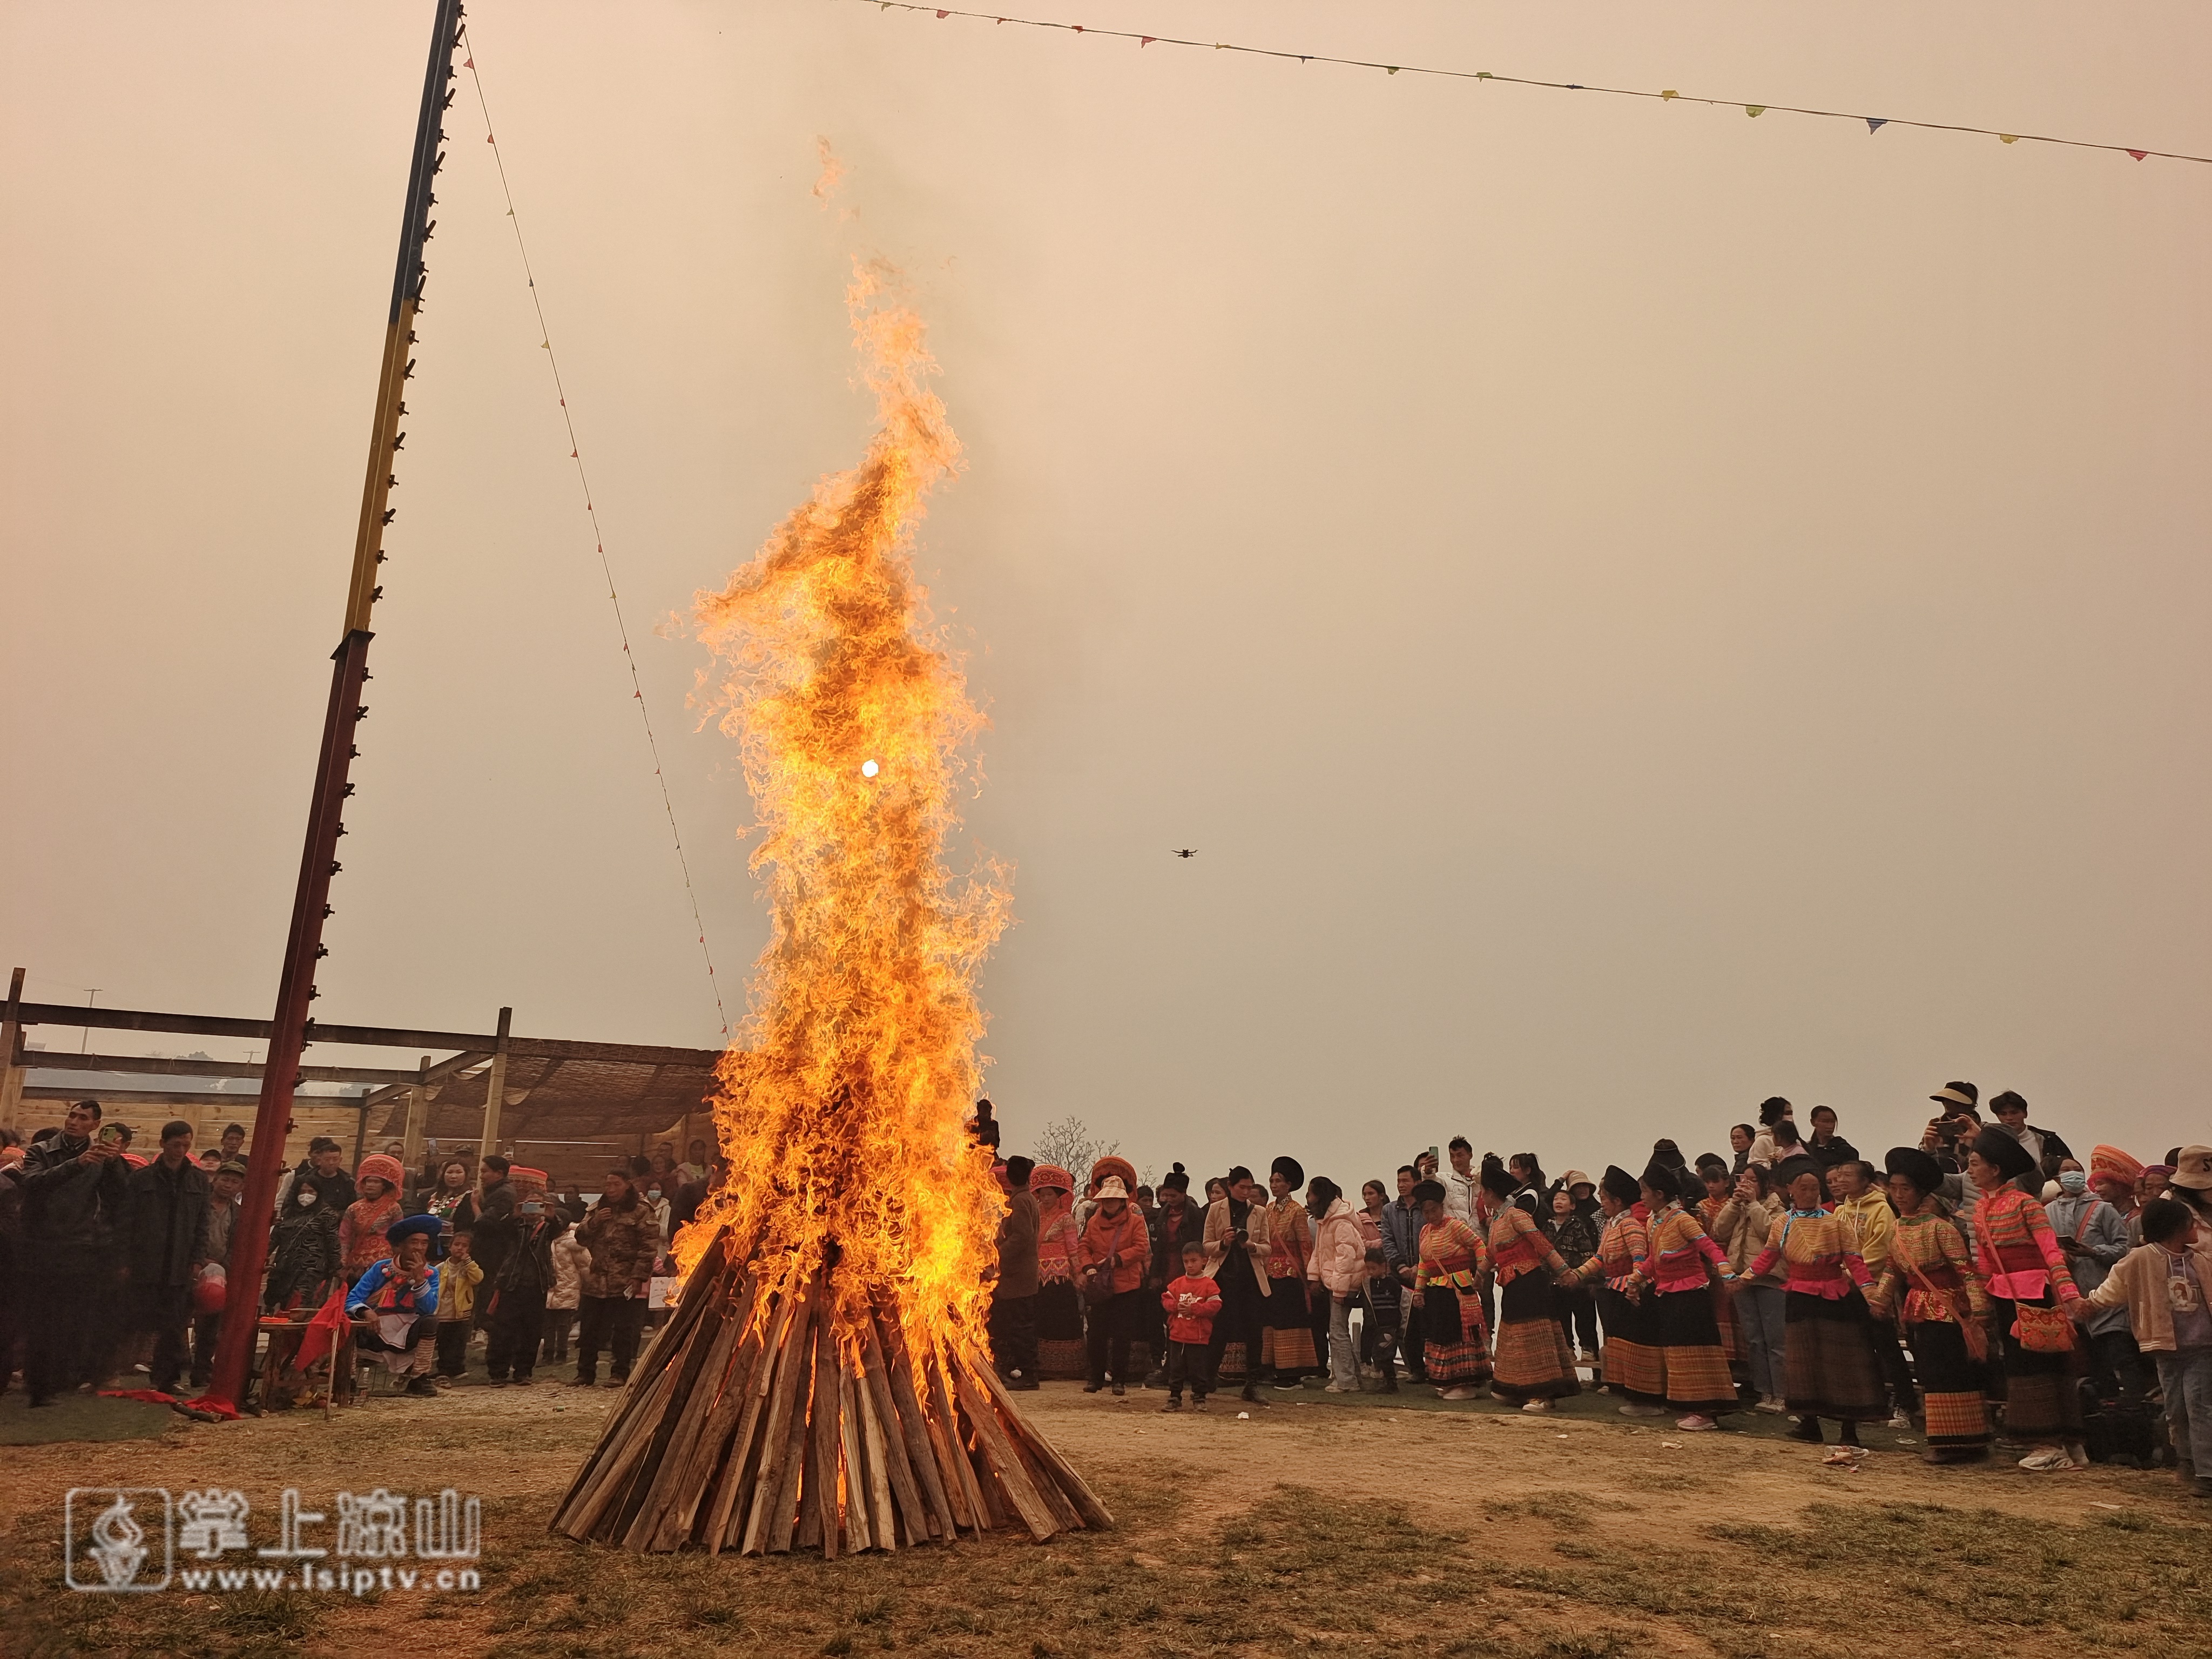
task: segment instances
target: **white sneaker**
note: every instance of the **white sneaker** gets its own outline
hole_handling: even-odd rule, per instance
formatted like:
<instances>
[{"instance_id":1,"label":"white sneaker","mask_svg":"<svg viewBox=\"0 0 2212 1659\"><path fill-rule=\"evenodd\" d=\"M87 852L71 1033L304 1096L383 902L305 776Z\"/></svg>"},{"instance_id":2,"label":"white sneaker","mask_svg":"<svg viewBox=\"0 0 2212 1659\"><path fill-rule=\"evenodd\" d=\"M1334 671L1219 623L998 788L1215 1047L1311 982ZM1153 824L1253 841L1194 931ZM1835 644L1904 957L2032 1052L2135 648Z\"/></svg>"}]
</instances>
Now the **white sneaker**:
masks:
<instances>
[{"instance_id":1,"label":"white sneaker","mask_svg":"<svg viewBox=\"0 0 2212 1659\"><path fill-rule=\"evenodd\" d=\"M1690 1414L1677 1419L1677 1429L1686 1431L1702 1431L1717 1430L1717 1425L1712 1418L1697 1414Z\"/></svg>"},{"instance_id":2,"label":"white sneaker","mask_svg":"<svg viewBox=\"0 0 2212 1659\"><path fill-rule=\"evenodd\" d=\"M1915 1426L1910 1415L1901 1409L1894 1412L1887 1425L1890 1429L1910 1432Z\"/></svg>"},{"instance_id":3,"label":"white sneaker","mask_svg":"<svg viewBox=\"0 0 2212 1659\"><path fill-rule=\"evenodd\" d=\"M1524 1403L1520 1409L1525 1413L1548 1413L1553 1409L1553 1402L1548 1399L1534 1399Z\"/></svg>"},{"instance_id":4,"label":"white sneaker","mask_svg":"<svg viewBox=\"0 0 2212 1659\"><path fill-rule=\"evenodd\" d=\"M1322 1392L1329 1394L1355 1394L1360 1391L1356 1386L1347 1387L1332 1382L1323 1387Z\"/></svg>"},{"instance_id":5,"label":"white sneaker","mask_svg":"<svg viewBox=\"0 0 2212 1659\"><path fill-rule=\"evenodd\" d=\"M1784 1413L1787 1407L1779 1396L1768 1395L1762 1398L1753 1409L1762 1412L1778 1414Z\"/></svg>"},{"instance_id":6,"label":"white sneaker","mask_svg":"<svg viewBox=\"0 0 2212 1659\"><path fill-rule=\"evenodd\" d=\"M2049 1447L2034 1451L2019 1460L2018 1467L2032 1471L2050 1472L2073 1470L2079 1467L2061 1447Z\"/></svg>"}]
</instances>

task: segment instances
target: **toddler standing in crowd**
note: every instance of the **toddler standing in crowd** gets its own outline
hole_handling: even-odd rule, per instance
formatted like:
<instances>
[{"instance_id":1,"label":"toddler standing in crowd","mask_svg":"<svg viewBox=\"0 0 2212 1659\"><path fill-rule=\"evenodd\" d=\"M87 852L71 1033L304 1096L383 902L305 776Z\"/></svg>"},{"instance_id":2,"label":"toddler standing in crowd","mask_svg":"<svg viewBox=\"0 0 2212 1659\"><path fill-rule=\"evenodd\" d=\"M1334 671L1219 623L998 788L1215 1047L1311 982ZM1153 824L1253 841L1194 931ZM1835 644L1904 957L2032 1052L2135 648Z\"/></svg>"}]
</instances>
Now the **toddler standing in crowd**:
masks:
<instances>
[{"instance_id":1,"label":"toddler standing in crowd","mask_svg":"<svg viewBox=\"0 0 2212 1659\"><path fill-rule=\"evenodd\" d=\"M1167 1376L1170 1396L1164 1411L1180 1411L1186 1380L1190 1387L1194 1408L1202 1410L1212 1385L1210 1355L1213 1323L1223 1305L1219 1286L1205 1271L1206 1250L1202 1243L1194 1240L1182 1247L1183 1273L1166 1286L1161 1299L1167 1315L1168 1346Z\"/></svg>"}]
</instances>

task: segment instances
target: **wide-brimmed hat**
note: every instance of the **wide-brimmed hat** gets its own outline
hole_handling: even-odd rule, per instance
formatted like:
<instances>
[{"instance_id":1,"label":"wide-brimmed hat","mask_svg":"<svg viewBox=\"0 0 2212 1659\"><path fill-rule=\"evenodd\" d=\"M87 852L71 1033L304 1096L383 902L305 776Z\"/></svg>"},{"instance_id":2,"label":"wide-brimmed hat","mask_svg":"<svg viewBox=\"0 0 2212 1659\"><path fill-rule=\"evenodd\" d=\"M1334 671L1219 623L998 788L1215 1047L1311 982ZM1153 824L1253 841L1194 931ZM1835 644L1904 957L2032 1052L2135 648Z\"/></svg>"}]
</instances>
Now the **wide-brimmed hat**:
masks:
<instances>
[{"instance_id":1,"label":"wide-brimmed hat","mask_svg":"<svg viewBox=\"0 0 2212 1659\"><path fill-rule=\"evenodd\" d=\"M1978 1088L1971 1082L1952 1081L1931 1096L1930 1099L1939 1103L1979 1109Z\"/></svg>"},{"instance_id":2,"label":"wide-brimmed hat","mask_svg":"<svg viewBox=\"0 0 2212 1659\"><path fill-rule=\"evenodd\" d=\"M1126 1200L1129 1195L1127 1185L1119 1175L1109 1175L1100 1183L1097 1195L1099 1200L1115 1199Z\"/></svg>"},{"instance_id":3,"label":"wide-brimmed hat","mask_svg":"<svg viewBox=\"0 0 2212 1659\"><path fill-rule=\"evenodd\" d=\"M1587 1173L1578 1170L1570 1169L1564 1173L1559 1181L1562 1189L1570 1191L1578 1185L1595 1186L1595 1182Z\"/></svg>"},{"instance_id":4,"label":"wide-brimmed hat","mask_svg":"<svg viewBox=\"0 0 2212 1659\"><path fill-rule=\"evenodd\" d=\"M2196 1145L2182 1147L2172 1172L2168 1178L2169 1184L2198 1191L2212 1189L2212 1146Z\"/></svg>"},{"instance_id":5,"label":"wide-brimmed hat","mask_svg":"<svg viewBox=\"0 0 2212 1659\"><path fill-rule=\"evenodd\" d=\"M2018 1140L2001 1127L1984 1128L1972 1141L1971 1150L2001 1171L2005 1180L2013 1181L2033 1172L2037 1168L2035 1160Z\"/></svg>"},{"instance_id":6,"label":"wide-brimmed hat","mask_svg":"<svg viewBox=\"0 0 2212 1659\"><path fill-rule=\"evenodd\" d=\"M1924 1194L1940 1190L1944 1182L1944 1170L1933 1157L1917 1147L1900 1146L1889 1150L1885 1159L1886 1172L1892 1176L1903 1176Z\"/></svg>"}]
</instances>

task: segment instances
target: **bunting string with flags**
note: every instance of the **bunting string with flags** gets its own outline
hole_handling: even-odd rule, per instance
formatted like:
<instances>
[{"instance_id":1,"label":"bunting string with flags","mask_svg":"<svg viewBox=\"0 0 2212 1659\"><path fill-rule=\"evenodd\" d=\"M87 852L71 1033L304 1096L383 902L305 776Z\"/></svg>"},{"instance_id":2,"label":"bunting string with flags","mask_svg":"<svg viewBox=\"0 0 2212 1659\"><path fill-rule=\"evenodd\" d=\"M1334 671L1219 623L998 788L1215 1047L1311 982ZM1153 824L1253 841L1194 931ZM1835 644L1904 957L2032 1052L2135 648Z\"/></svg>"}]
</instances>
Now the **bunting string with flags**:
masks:
<instances>
[{"instance_id":1,"label":"bunting string with flags","mask_svg":"<svg viewBox=\"0 0 2212 1659\"><path fill-rule=\"evenodd\" d=\"M471 75L487 130L485 142L493 149L497 173L520 255L564 427L572 445L569 459L575 468L584 506L615 621L621 650L644 732L696 929L725 1041L732 1035L699 902L629 634L624 612L612 571L572 414L567 403L565 388L509 181L474 55L471 31L465 25L461 39L467 48L463 66Z\"/></svg>"},{"instance_id":2,"label":"bunting string with flags","mask_svg":"<svg viewBox=\"0 0 2212 1659\"><path fill-rule=\"evenodd\" d=\"M1865 125L1870 137L1888 126L1993 137L2007 146L2027 143L2108 152L2142 161L2153 158L2212 165L2212 156L2044 134L2004 131L1969 124L1872 116L1858 112L1699 95L1670 88L1657 90L1569 82L1492 72L1386 62L1220 41L1210 41L920 3L913 0L844 0L851 3L952 20L1020 27L1135 42L1141 50L1153 45L1234 53L1278 60L1447 79L1735 109L1753 118L1770 112Z\"/></svg>"}]
</instances>

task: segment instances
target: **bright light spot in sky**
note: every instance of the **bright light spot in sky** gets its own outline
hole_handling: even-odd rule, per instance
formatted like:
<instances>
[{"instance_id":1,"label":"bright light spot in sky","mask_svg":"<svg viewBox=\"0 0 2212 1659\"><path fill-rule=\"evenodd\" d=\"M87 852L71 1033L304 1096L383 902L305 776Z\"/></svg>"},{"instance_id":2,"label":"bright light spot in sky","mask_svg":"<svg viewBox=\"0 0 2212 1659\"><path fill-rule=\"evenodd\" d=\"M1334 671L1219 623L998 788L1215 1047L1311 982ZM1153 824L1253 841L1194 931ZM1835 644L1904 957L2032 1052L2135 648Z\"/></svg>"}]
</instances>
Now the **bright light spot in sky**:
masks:
<instances>
[{"instance_id":1,"label":"bright light spot in sky","mask_svg":"<svg viewBox=\"0 0 2212 1659\"><path fill-rule=\"evenodd\" d=\"M878 775L879 769L878 762L873 759L870 759L864 762L860 769L863 776L872 778Z\"/></svg>"}]
</instances>

